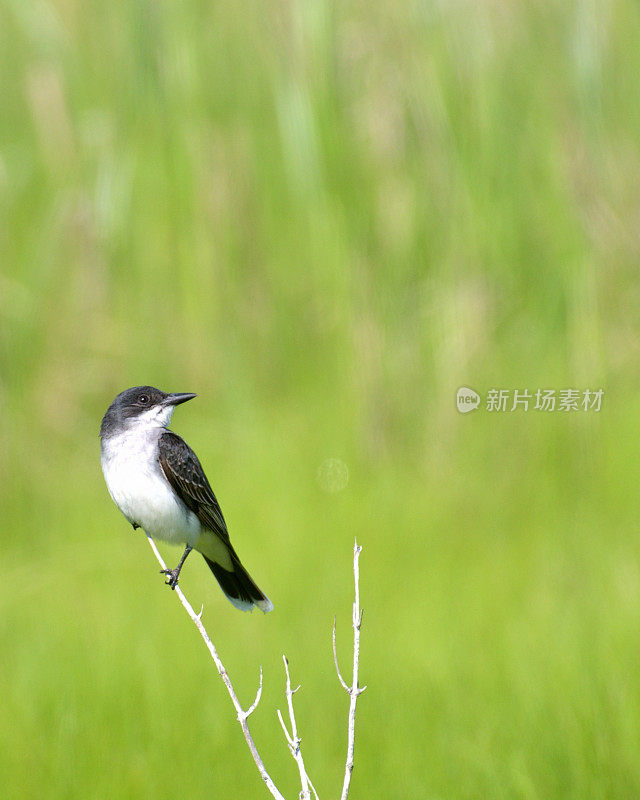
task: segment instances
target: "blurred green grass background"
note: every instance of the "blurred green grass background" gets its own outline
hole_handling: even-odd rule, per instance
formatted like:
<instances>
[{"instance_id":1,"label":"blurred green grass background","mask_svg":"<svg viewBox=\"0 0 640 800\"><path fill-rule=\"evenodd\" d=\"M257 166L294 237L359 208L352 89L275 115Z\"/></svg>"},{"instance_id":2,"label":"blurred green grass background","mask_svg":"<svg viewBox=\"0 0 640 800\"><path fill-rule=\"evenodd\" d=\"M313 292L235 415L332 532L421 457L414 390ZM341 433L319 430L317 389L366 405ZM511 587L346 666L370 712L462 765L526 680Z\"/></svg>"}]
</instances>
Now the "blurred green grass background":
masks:
<instances>
[{"instance_id":1,"label":"blurred green grass background","mask_svg":"<svg viewBox=\"0 0 640 800\"><path fill-rule=\"evenodd\" d=\"M640 796L640 583L637 497L639 410L640 17L633 2L372 2L98 2L2 0L0 4L0 219L1 407L0 770L4 798L266 798L212 663L171 592L165 589L144 537L133 533L108 498L98 463L100 417L117 391L143 382L200 396L175 414L173 428L195 447L219 497L238 552L277 607L272 615L241 615L225 601L202 562L192 559L181 585L203 614L245 704L252 699L262 663L266 690L251 723L267 767L288 798L297 796L296 774L274 713L284 703L281 652L290 658L306 763L322 798L337 797L345 761L347 700L334 675L329 634L335 612L342 665L348 664L352 540L362 543L361 590L365 610L360 679L370 687L360 702L352 798L628 798ZM457 413L454 393L461 384L476 388L605 388L601 413ZM330 457L348 465L350 483L340 492L327 492L317 472Z\"/></svg>"}]
</instances>

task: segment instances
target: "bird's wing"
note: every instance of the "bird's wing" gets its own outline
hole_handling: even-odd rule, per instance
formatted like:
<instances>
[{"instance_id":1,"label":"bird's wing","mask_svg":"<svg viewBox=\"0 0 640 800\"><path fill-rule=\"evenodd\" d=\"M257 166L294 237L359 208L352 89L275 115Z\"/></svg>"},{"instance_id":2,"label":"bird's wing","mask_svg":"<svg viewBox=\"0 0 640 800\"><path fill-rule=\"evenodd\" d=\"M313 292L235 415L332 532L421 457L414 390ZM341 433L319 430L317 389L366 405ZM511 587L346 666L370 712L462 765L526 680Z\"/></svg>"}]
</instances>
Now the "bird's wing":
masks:
<instances>
[{"instance_id":1,"label":"bird's wing","mask_svg":"<svg viewBox=\"0 0 640 800\"><path fill-rule=\"evenodd\" d=\"M229 545L229 537L225 521L220 507L197 456L183 439L171 431L166 431L159 437L159 462L166 477L176 493L185 504L198 518L203 525L217 535L225 544Z\"/></svg>"}]
</instances>

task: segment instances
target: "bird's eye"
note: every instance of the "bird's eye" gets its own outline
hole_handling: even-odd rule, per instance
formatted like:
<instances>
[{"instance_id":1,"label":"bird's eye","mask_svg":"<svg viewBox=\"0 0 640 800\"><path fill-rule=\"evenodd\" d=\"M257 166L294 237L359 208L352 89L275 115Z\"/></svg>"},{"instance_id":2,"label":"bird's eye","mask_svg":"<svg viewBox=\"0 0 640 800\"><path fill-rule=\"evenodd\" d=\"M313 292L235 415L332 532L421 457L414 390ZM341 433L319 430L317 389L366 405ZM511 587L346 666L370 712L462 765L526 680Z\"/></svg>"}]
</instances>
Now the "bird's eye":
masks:
<instances>
[{"instance_id":1,"label":"bird's eye","mask_svg":"<svg viewBox=\"0 0 640 800\"><path fill-rule=\"evenodd\" d=\"M149 400L149 396L144 394L143 394L139 396L138 401L140 404L144 405L148 404Z\"/></svg>"}]
</instances>

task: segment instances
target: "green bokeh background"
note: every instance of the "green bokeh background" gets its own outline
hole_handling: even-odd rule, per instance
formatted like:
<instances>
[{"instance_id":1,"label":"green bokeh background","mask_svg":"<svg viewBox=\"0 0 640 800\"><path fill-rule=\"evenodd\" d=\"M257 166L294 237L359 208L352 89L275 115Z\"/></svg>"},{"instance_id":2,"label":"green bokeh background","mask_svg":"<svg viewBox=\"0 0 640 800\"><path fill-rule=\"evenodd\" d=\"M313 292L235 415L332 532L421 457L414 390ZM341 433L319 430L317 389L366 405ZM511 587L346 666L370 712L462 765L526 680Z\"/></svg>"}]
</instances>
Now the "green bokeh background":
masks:
<instances>
[{"instance_id":1,"label":"green bokeh background","mask_svg":"<svg viewBox=\"0 0 640 800\"><path fill-rule=\"evenodd\" d=\"M252 699L262 663L266 688L251 726L267 766L287 798L297 798L297 776L274 712L284 704L281 653L290 658L306 765L322 798L338 797L344 766L347 700L334 675L330 635L335 612L342 663L348 665L353 537L362 544L361 591L365 609L360 678L370 687L361 699L352 798L628 798L640 796L640 539L638 535L640 244L640 13L635 2L418 1L403 3L303 0L276 2L0 0L0 411L0 653L0 770L3 798L266 798L220 679L175 597L164 585L143 535L133 533L107 496L98 462L99 420L116 392L141 382L200 396L175 414L173 427L195 447L221 501L237 551L277 606L272 615L242 615L225 601L200 558L187 562L181 584L209 627L245 705ZM601 412L457 413L454 394L461 384L477 389L604 388ZM322 478L327 458L347 465L350 482L338 492Z\"/></svg>"}]
</instances>

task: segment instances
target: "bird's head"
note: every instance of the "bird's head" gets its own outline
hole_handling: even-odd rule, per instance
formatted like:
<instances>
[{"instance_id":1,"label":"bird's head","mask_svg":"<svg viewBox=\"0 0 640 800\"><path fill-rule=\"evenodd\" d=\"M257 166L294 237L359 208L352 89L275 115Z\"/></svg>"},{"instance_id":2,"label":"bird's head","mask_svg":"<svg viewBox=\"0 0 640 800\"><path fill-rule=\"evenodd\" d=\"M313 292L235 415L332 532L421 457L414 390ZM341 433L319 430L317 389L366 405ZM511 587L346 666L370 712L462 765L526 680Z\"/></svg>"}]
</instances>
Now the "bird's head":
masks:
<instances>
[{"instance_id":1,"label":"bird's head","mask_svg":"<svg viewBox=\"0 0 640 800\"><path fill-rule=\"evenodd\" d=\"M102 437L139 427L144 428L166 427L169 423L174 410L176 406L195 397L194 393L166 393L161 390L151 386L138 386L123 391L112 402L102 420L100 435Z\"/></svg>"}]
</instances>

